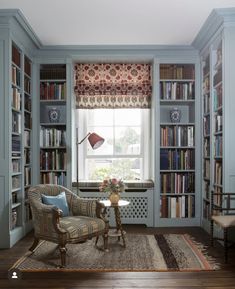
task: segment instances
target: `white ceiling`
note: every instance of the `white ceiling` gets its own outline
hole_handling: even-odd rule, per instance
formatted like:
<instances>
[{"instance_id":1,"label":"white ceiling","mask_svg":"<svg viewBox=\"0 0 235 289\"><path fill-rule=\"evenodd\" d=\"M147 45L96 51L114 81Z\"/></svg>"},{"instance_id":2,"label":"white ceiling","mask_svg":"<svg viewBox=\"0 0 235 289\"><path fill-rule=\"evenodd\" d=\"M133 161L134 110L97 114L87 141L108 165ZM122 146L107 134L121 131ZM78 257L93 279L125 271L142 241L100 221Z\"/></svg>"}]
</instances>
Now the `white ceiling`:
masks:
<instances>
[{"instance_id":1,"label":"white ceiling","mask_svg":"<svg viewBox=\"0 0 235 289\"><path fill-rule=\"evenodd\" d=\"M0 9L9 8L20 9L38 37L43 45L186 45L190 45L213 8L235 7L235 0L0 0Z\"/></svg>"}]
</instances>

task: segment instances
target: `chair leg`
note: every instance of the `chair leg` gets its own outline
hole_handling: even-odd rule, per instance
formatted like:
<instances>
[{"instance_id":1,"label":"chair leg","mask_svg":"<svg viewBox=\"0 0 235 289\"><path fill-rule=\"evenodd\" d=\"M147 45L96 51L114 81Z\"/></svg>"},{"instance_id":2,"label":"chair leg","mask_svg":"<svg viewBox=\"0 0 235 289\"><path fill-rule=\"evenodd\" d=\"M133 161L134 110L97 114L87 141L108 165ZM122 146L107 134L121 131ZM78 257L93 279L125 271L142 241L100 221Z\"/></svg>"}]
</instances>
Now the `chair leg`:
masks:
<instances>
[{"instance_id":1,"label":"chair leg","mask_svg":"<svg viewBox=\"0 0 235 289\"><path fill-rule=\"evenodd\" d=\"M224 228L224 258L226 264L228 261L228 235L227 228Z\"/></svg>"},{"instance_id":2,"label":"chair leg","mask_svg":"<svg viewBox=\"0 0 235 289\"><path fill-rule=\"evenodd\" d=\"M65 245L59 245L59 247L61 258L61 267L65 267L66 265L66 249Z\"/></svg>"},{"instance_id":3,"label":"chair leg","mask_svg":"<svg viewBox=\"0 0 235 289\"><path fill-rule=\"evenodd\" d=\"M108 233L106 233L103 235L104 245L104 250L107 251L108 251Z\"/></svg>"},{"instance_id":4,"label":"chair leg","mask_svg":"<svg viewBox=\"0 0 235 289\"><path fill-rule=\"evenodd\" d=\"M36 248L39 243L39 239L35 237L34 236L34 240L33 243L29 249L29 250L33 252L35 248Z\"/></svg>"},{"instance_id":5,"label":"chair leg","mask_svg":"<svg viewBox=\"0 0 235 289\"><path fill-rule=\"evenodd\" d=\"M212 247L214 246L214 242L213 235L214 231L213 233L214 229L214 222L212 219L210 222L210 243Z\"/></svg>"}]
</instances>

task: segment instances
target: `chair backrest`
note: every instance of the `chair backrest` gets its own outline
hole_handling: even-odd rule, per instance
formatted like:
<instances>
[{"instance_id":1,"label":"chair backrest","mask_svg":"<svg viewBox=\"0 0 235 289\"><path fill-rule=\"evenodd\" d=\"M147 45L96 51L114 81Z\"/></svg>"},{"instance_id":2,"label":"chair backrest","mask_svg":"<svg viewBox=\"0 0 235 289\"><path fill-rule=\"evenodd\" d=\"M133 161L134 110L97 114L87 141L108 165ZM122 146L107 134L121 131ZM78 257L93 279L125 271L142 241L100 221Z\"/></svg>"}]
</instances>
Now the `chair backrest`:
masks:
<instances>
[{"instance_id":1,"label":"chair backrest","mask_svg":"<svg viewBox=\"0 0 235 289\"><path fill-rule=\"evenodd\" d=\"M213 191L211 191L211 207L212 215L219 215L217 214L226 215L235 215L235 193L216 193Z\"/></svg>"},{"instance_id":2,"label":"chair backrest","mask_svg":"<svg viewBox=\"0 0 235 289\"><path fill-rule=\"evenodd\" d=\"M42 198L41 196L42 194L46 195L55 196L61 193L61 192L65 192L67 201L69 208L71 208L72 200L74 196L76 199L76 195L73 192L66 188L60 185L50 184L39 184L41 185L37 185L30 188L28 194L29 202L32 203L42 202Z\"/></svg>"}]
</instances>

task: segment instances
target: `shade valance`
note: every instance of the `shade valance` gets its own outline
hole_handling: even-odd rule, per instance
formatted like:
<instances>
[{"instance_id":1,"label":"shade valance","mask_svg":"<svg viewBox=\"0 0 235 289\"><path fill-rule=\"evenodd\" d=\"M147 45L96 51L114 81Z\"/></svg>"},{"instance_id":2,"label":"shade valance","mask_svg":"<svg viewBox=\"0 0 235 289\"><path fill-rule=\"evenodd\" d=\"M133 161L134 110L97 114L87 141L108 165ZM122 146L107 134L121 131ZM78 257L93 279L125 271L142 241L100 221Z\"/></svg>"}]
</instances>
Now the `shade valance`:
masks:
<instances>
[{"instance_id":1,"label":"shade valance","mask_svg":"<svg viewBox=\"0 0 235 289\"><path fill-rule=\"evenodd\" d=\"M76 98L76 107L79 108L149 108L151 104L152 85L151 76L151 64L116 64L118 63L112 64L93 64L95 63L83 64L79 63L74 66L74 78L75 83L74 90Z\"/></svg>"}]
</instances>

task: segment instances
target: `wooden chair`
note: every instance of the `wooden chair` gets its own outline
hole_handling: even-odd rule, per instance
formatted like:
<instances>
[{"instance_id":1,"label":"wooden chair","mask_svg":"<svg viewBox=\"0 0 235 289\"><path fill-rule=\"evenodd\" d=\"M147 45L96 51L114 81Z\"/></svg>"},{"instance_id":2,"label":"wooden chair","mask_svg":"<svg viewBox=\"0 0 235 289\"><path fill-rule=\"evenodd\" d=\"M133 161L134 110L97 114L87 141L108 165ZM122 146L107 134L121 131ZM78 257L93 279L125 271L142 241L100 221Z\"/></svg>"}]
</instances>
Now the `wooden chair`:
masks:
<instances>
[{"instance_id":1,"label":"wooden chair","mask_svg":"<svg viewBox=\"0 0 235 289\"><path fill-rule=\"evenodd\" d=\"M61 257L61 267L66 267L66 243L72 243L76 244L101 235L104 240L104 249L107 250L108 234L109 227L108 222L101 213L104 207L104 205L95 200L89 200L80 198L67 188L59 185L54 185L47 184L43 185L38 185L30 188L28 195L29 197L29 201L32 213L34 228L34 242L29 250L32 251L36 248L40 240L46 240L58 244ZM69 207L70 215L63 217L61 210L52 205L47 205L42 202L42 195L52 196L56 196L62 192L65 192L67 201Z\"/></svg>"},{"instance_id":2,"label":"wooden chair","mask_svg":"<svg viewBox=\"0 0 235 289\"><path fill-rule=\"evenodd\" d=\"M211 246L215 245L214 244L214 239L221 240L224 242L224 258L226 264L228 260L228 248L230 243L230 247L231 246L235 244L235 242L228 240L228 229L232 227L235 227L235 193L214 193L212 190L211 195L211 233L210 231L211 239ZM223 229L223 238L214 237L213 235L214 231L214 223L215 223Z\"/></svg>"}]
</instances>

